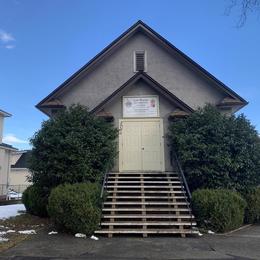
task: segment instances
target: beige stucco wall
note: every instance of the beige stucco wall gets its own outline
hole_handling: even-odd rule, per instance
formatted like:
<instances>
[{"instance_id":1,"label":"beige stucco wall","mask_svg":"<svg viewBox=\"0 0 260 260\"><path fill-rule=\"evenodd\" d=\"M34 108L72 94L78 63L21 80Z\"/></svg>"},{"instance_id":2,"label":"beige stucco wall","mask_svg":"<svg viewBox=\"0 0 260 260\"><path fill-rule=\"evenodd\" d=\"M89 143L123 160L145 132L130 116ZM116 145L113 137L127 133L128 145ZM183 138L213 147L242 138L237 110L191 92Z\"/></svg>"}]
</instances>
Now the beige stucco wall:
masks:
<instances>
[{"instance_id":1,"label":"beige stucco wall","mask_svg":"<svg viewBox=\"0 0 260 260\"><path fill-rule=\"evenodd\" d=\"M16 168L11 168L9 182L10 186L14 185L17 186L21 186L16 188L21 192L29 185L30 185L27 178L30 174L29 170L25 168L15 169Z\"/></svg>"},{"instance_id":2,"label":"beige stucco wall","mask_svg":"<svg viewBox=\"0 0 260 260\"><path fill-rule=\"evenodd\" d=\"M3 131L4 117L0 115L0 143L2 143L3 135Z\"/></svg>"},{"instance_id":3,"label":"beige stucco wall","mask_svg":"<svg viewBox=\"0 0 260 260\"><path fill-rule=\"evenodd\" d=\"M190 106L195 109L208 103L215 104L220 102L225 95L223 91L216 87L215 83L211 82L201 74L194 70L177 55L172 55L164 48L155 43L152 39L141 33L137 33L124 44L117 49L91 70L77 78L67 90L57 96L64 105L68 106L74 103L79 103L87 106L91 109L106 98L134 75L133 60L133 53L137 50L145 50L147 54L147 74L149 75L162 85L171 91L171 92Z\"/></svg>"},{"instance_id":4,"label":"beige stucco wall","mask_svg":"<svg viewBox=\"0 0 260 260\"><path fill-rule=\"evenodd\" d=\"M13 189L17 189L17 191L21 192L31 183L29 183L27 178L30 174L29 170L26 168L11 168L9 178L9 183L11 188ZM22 155L25 152L23 151L14 151L16 152L12 152L11 159L11 165L14 165Z\"/></svg>"},{"instance_id":5,"label":"beige stucco wall","mask_svg":"<svg viewBox=\"0 0 260 260\"><path fill-rule=\"evenodd\" d=\"M2 188L3 186L7 186L9 181L10 166L11 152L10 150L2 148L0 148L0 184L1 186L0 193L5 193L5 189L3 192Z\"/></svg>"}]
</instances>

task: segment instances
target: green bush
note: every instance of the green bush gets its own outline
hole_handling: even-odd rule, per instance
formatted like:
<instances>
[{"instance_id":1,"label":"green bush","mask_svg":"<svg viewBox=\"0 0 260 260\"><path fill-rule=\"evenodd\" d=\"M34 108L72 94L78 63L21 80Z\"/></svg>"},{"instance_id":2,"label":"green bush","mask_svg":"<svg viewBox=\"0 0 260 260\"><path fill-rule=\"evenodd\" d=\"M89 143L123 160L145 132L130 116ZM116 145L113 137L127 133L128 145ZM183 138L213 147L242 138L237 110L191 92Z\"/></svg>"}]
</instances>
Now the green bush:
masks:
<instances>
[{"instance_id":1,"label":"green bush","mask_svg":"<svg viewBox=\"0 0 260 260\"><path fill-rule=\"evenodd\" d=\"M259 223L260 221L260 188L258 187L249 192L245 195L244 196L247 203L247 206L245 212L245 223Z\"/></svg>"},{"instance_id":2,"label":"green bush","mask_svg":"<svg viewBox=\"0 0 260 260\"><path fill-rule=\"evenodd\" d=\"M47 209L47 205L48 199L46 193L39 187L35 185L31 185L24 191L22 197L22 201L25 206L27 212L29 213L40 217L44 217L48 216Z\"/></svg>"},{"instance_id":3,"label":"green bush","mask_svg":"<svg viewBox=\"0 0 260 260\"><path fill-rule=\"evenodd\" d=\"M83 106L78 105L74 105L57 113L54 118L50 118L42 124L42 128L37 132L31 140L32 150L29 166L31 172L31 176L30 180L34 183L49 190L61 184L66 183L94 182L102 178L103 174L113 166L114 159L117 154L116 150L116 145L117 131L110 122L108 123L101 119L96 117Z\"/></svg>"},{"instance_id":4,"label":"green bush","mask_svg":"<svg viewBox=\"0 0 260 260\"><path fill-rule=\"evenodd\" d=\"M238 193L229 190L221 189L218 190L214 189L200 189L202 190L197 190L192 193L192 208L197 222L200 227L212 230L216 232L225 232L239 227L243 224L244 216L244 212L246 205L246 203Z\"/></svg>"},{"instance_id":5,"label":"green bush","mask_svg":"<svg viewBox=\"0 0 260 260\"><path fill-rule=\"evenodd\" d=\"M251 187L256 187L260 182L260 139L257 132L244 115L234 116L227 116L221 113L214 107L208 105L203 108L193 113L187 118L172 122L169 131L169 139L172 149L176 151L180 160L188 182L190 189L193 190L204 188L213 188L211 189L223 188L243 192Z\"/></svg>"},{"instance_id":6,"label":"green bush","mask_svg":"<svg viewBox=\"0 0 260 260\"><path fill-rule=\"evenodd\" d=\"M58 228L68 232L75 233L79 232L86 234L91 234L98 226L100 222L101 212L100 185L93 183L81 183L79 184L66 184L60 185L52 190L49 198L48 211L49 215L54 222Z\"/></svg>"}]
</instances>

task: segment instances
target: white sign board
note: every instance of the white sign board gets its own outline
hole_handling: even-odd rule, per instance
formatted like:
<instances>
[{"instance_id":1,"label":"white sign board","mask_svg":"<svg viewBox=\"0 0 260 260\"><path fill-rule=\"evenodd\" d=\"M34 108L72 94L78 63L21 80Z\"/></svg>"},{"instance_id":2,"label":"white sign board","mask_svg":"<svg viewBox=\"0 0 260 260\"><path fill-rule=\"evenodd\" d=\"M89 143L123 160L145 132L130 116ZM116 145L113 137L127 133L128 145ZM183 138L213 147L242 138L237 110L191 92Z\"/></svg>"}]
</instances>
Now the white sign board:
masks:
<instances>
[{"instance_id":1,"label":"white sign board","mask_svg":"<svg viewBox=\"0 0 260 260\"><path fill-rule=\"evenodd\" d=\"M159 101L158 96L127 96L123 97L123 117L159 117Z\"/></svg>"}]
</instances>

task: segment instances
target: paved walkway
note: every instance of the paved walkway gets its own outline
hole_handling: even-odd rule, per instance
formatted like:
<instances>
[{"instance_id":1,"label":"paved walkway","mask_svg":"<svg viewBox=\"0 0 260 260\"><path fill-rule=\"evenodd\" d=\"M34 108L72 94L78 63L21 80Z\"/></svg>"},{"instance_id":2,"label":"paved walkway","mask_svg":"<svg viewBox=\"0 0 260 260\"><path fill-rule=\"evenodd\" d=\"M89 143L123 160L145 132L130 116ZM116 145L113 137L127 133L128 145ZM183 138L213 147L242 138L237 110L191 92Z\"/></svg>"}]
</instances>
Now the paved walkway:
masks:
<instances>
[{"instance_id":1,"label":"paved walkway","mask_svg":"<svg viewBox=\"0 0 260 260\"><path fill-rule=\"evenodd\" d=\"M164 237L142 238L116 237L111 239L105 238L101 238L97 241L89 239L82 239L63 234L49 236L45 230L15 247L8 250L1 254L0 259L84 259L107 260L150 260L191 259L260 259L260 226L251 226L242 230L226 235L205 235L201 237L191 238L180 238Z\"/></svg>"}]
</instances>

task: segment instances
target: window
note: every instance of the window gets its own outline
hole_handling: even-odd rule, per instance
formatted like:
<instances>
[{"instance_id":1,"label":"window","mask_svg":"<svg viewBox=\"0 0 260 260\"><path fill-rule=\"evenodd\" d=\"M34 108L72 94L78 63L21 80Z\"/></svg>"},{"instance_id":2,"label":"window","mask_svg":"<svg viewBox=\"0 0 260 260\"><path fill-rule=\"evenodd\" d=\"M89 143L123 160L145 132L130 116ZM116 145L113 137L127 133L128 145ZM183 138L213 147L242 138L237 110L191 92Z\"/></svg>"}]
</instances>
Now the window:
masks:
<instances>
[{"instance_id":1,"label":"window","mask_svg":"<svg viewBox=\"0 0 260 260\"><path fill-rule=\"evenodd\" d=\"M146 59L146 52L144 51L135 51L134 54L134 72L146 71L147 70L146 66L147 68Z\"/></svg>"}]
</instances>

